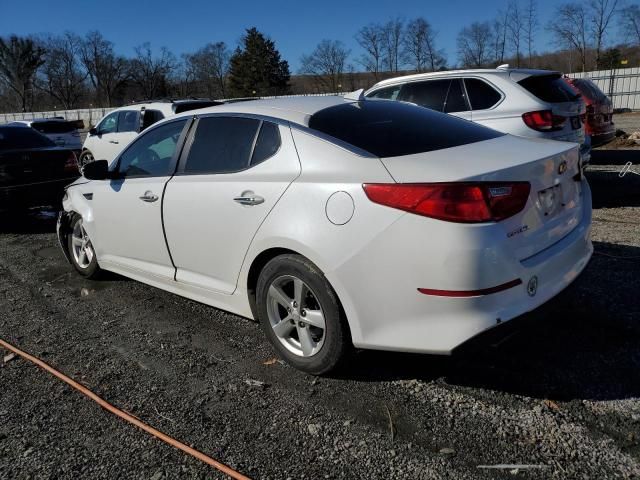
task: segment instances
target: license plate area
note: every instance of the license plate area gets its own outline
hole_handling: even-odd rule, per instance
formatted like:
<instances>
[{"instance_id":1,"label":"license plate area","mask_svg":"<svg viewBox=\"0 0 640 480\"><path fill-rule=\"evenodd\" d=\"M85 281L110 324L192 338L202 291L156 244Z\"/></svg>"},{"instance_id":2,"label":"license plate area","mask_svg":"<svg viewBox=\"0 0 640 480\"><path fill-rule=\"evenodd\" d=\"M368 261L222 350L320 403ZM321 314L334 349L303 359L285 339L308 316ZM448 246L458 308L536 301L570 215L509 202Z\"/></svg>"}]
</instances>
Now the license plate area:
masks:
<instances>
[{"instance_id":1,"label":"license plate area","mask_svg":"<svg viewBox=\"0 0 640 480\"><path fill-rule=\"evenodd\" d=\"M562 186L563 185L559 184L558 185L539 191L538 196L539 207L544 216L548 218L555 216L559 212L561 211L564 205L563 201Z\"/></svg>"},{"instance_id":2,"label":"license plate area","mask_svg":"<svg viewBox=\"0 0 640 480\"><path fill-rule=\"evenodd\" d=\"M571 122L571 126L573 130L577 130L577 129L581 128L581 123L580 118L579 116L575 116L570 118Z\"/></svg>"}]
</instances>

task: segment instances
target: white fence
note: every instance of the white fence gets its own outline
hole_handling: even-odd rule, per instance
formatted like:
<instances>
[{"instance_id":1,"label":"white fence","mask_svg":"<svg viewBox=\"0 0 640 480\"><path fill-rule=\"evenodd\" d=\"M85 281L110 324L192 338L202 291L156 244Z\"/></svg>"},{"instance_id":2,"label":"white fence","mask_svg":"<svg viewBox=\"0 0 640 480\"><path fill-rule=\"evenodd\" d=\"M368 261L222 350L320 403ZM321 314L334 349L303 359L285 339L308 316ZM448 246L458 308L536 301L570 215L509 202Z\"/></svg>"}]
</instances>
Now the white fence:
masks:
<instances>
[{"instance_id":1,"label":"white fence","mask_svg":"<svg viewBox=\"0 0 640 480\"><path fill-rule=\"evenodd\" d=\"M613 102L614 108L619 109L623 109L640 110L640 66L633 68L615 69L577 73L572 73L568 75L573 78L587 78L592 80Z\"/></svg>"},{"instance_id":2,"label":"white fence","mask_svg":"<svg viewBox=\"0 0 640 480\"><path fill-rule=\"evenodd\" d=\"M30 120L38 118L63 117L68 120L84 120L86 129L93 125L111 110L114 108L96 108L94 109L59 110L40 112L8 113L0 113L0 124L13 122L19 120Z\"/></svg>"}]
</instances>

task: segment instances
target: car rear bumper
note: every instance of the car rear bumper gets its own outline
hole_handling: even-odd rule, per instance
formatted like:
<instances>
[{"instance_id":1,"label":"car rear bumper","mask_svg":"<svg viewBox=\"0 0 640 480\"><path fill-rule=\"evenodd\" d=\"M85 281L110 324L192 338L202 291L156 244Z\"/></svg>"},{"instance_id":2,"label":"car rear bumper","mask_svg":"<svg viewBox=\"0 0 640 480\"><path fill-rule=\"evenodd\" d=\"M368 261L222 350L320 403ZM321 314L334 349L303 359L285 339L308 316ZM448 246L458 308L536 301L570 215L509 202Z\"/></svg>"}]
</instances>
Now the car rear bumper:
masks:
<instances>
[{"instance_id":1,"label":"car rear bumper","mask_svg":"<svg viewBox=\"0 0 640 480\"><path fill-rule=\"evenodd\" d=\"M613 128L609 131L603 132L597 132L592 134L591 137L592 147L601 146L610 142L615 138L615 128Z\"/></svg>"},{"instance_id":2,"label":"car rear bumper","mask_svg":"<svg viewBox=\"0 0 640 480\"><path fill-rule=\"evenodd\" d=\"M64 188L73 181L74 177L38 182L26 185L8 186L0 186L0 210L5 211L13 211L26 208L48 205L58 207L61 203L62 198L64 194Z\"/></svg>"},{"instance_id":3,"label":"car rear bumper","mask_svg":"<svg viewBox=\"0 0 640 480\"><path fill-rule=\"evenodd\" d=\"M590 240L591 218L591 195L588 185L584 180L583 198L584 206L581 220L568 235L531 257L520 260L509 258L503 245L497 241L492 247L490 242L474 245L474 240L447 236L441 246L436 234L416 242L410 241L410 230L400 234L402 218L383 235L390 237L378 240L366 249L367 261L355 257L327 276L344 304L352 331L353 344L359 348L442 354L449 354L457 347L478 334L533 310L544 304L573 282L589 262L594 249ZM443 288L441 291L476 292L473 296L450 296L420 293L419 287ZM413 222L415 215L410 215L405 221ZM398 250L398 241L406 247Z\"/></svg>"}]
</instances>

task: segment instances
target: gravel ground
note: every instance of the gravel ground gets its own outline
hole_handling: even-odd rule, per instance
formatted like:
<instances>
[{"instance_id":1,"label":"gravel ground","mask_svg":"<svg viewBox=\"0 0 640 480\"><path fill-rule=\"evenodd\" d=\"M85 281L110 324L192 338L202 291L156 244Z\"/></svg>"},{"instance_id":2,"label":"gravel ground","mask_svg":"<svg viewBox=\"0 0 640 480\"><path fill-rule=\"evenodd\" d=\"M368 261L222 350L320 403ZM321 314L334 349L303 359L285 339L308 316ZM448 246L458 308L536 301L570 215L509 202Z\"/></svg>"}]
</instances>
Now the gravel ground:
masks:
<instances>
[{"instance_id":1,"label":"gravel ground","mask_svg":"<svg viewBox=\"0 0 640 480\"><path fill-rule=\"evenodd\" d=\"M640 476L640 307L637 300L640 257L640 175L618 177L619 159L607 164L608 153L600 151L588 175L594 188L594 242L596 253L582 276L555 300L517 323L473 340L451 358L360 351L341 374L328 378L313 378L272 360L274 355L255 323L115 275L101 281L85 281L73 272L56 247L52 221L40 215L2 221L0 237L0 337L36 355L89 387L113 404L253 478L445 479L498 478L628 478ZM110 414L64 384L22 359L0 362L0 478L221 478L215 470L185 455ZM498 464L528 464L541 468L513 470L478 468ZM640 171L640 150L628 153Z\"/></svg>"},{"instance_id":2,"label":"gravel ground","mask_svg":"<svg viewBox=\"0 0 640 480\"><path fill-rule=\"evenodd\" d=\"M623 130L629 134L636 131L640 131L640 112L630 112L632 113L616 114L613 117L613 121L617 129Z\"/></svg>"}]
</instances>

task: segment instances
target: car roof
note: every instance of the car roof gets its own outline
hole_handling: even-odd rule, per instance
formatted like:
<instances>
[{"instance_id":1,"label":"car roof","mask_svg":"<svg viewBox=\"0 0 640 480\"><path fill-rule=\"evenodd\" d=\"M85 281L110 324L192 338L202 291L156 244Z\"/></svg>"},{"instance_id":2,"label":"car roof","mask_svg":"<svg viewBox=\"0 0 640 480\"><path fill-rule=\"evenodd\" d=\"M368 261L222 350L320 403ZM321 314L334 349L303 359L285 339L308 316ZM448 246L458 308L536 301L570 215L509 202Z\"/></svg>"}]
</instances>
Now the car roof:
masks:
<instances>
[{"instance_id":1,"label":"car roof","mask_svg":"<svg viewBox=\"0 0 640 480\"><path fill-rule=\"evenodd\" d=\"M520 79L532 76L555 74L560 74L560 72L548 70L526 69L498 67L493 69L462 69L423 73L414 74L390 78L376 83L371 89L389 85L426 79L465 75L510 75Z\"/></svg>"},{"instance_id":2,"label":"car roof","mask_svg":"<svg viewBox=\"0 0 640 480\"><path fill-rule=\"evenodd\" d=\"M231 113L260 115L279 119L308 127L310 117L317 112L330 107L347 103L355 103L355 100L350 100L338 95L326 95L324 96L309 96L287 97L246 101L234 103L228 103L216 106L199 109L181 113L177 117L199 114L200 115L212 113Z\"/></svg>"}]
</instances>

